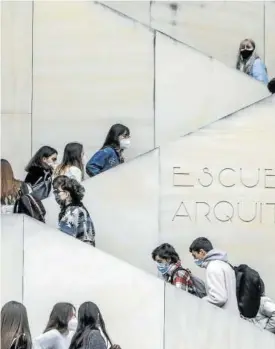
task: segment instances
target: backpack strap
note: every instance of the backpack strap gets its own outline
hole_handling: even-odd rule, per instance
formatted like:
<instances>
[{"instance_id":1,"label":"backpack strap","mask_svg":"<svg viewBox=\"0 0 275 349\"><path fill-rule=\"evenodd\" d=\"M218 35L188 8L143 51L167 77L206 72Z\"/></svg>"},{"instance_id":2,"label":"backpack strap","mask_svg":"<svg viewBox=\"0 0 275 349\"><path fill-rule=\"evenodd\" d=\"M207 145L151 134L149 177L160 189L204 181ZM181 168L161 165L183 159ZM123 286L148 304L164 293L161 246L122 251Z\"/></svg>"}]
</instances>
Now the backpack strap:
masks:
<instances>
[{"instance_id":1,"label":"backpack strap","mask_svg":"<svg viewBox=\"0 0 275 349\"><path fill-rule=\"evenodd\" d=\"M32 203L33 203L37 210L41 218L42 222L44 222L45 224L45 219L44 218L45 212L43 212L40 206L37 202L33 197L33 196L29 194L25 195L27 196Z\"/></svg>"},{"instance_id":2,"label":"backpack strap","mask_svg":"<svg viewBox=\"0 0 275 349\"><path fill-rule=\"evenodd\" d=\"M190 277L191 275L191 271L188 269L186 269L181 266L179 267L178 267L171 273L169 282L172 284L173 282L174 277L177 272L181 270L186 272L189 273Z\"/></svg>"}]
</instances>

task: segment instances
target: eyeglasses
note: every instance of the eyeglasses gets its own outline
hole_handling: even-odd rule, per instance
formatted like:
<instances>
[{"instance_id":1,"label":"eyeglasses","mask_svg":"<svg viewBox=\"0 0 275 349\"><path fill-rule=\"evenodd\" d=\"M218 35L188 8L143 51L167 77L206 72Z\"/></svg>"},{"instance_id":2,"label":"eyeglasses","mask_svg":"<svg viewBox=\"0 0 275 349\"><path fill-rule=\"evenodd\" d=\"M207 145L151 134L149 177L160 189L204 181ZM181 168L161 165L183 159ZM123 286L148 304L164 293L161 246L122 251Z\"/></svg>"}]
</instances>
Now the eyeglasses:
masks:
<instances>
[{"instance_id":1,"label":"eyeglasses","mask_svg":"<svg viewBox=\"0 0 275 349\"><path fill-rule=\"evenodd\" d=\"M54 194L59 194L63 192L66 192L61 190L56 189L54 190L53 191Z\"/></svg>"}]
</instances>

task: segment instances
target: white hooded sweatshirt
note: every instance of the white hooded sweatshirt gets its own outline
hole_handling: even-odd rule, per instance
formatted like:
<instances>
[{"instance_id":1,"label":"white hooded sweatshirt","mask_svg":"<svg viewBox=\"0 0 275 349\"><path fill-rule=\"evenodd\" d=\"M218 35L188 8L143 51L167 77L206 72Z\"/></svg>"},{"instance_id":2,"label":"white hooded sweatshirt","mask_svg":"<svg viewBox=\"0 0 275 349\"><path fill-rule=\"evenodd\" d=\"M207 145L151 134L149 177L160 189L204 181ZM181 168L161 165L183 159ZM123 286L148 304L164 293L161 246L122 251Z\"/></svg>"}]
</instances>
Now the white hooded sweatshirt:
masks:
<instances>
[{"instance_id":1,"label":"white hooded sweatshirt","mask_svg":"<svg viewBox=\"0 0 275 349\"><path fill-rule=\"evenodd\" d=\"M214 250L209 251L203 261L202 267L206 268L206 286L207 296L202 298L210 303L227 310L239 316L239 312L236 294L236 280L235 273L231 266L228 263L227 253L219 251L212 249Z\"/></svg>"}]
</instances>

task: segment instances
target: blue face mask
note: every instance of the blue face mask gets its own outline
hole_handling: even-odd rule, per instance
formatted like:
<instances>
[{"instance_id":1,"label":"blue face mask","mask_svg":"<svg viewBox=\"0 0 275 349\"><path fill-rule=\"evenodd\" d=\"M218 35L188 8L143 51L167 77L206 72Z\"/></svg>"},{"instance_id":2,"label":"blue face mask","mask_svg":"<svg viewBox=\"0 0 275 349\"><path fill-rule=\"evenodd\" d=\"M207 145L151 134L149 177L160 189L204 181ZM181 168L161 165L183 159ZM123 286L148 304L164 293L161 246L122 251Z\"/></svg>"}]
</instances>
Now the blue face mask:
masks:
<instances>
[{"instance_id":1,"label":"blue face mask","mask_svg":"<svg viewBox=\"0 0 275 349\"><path fill-rule=\"evenodd\" d=\"M157 263L157 267L159 271L162 275L164 275L168 272L169 268L169 264L167 263Z\"/></svg>"},{"instance_id":2,"label":"blue face mask","mask_svg":"<svg viewBox=\"0 0 275 349\"><path fill-rule=\"evenodd\" d=\"M194 262L197 266L202 267L203 261L204 260L196 259L195 258Z\"/></svg>"}]
</instances>

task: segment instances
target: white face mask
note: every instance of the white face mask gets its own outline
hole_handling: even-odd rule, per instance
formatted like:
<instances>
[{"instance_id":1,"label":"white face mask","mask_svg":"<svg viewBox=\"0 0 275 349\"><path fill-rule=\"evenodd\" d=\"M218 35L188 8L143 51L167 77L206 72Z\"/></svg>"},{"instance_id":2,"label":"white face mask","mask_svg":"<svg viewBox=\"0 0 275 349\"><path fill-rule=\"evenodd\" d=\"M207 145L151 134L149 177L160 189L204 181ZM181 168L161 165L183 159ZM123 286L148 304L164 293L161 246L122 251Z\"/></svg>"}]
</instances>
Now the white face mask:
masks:
<instances>
[{"instance_id":1,"label":"white face mask","mask_svg":"<svg viewBox=\"0 0 275 349\"><path fill-rule=\"evenodd\" d=\"M78 323L77 319L75 318L77 317L73 317L68 323L68 330L71 331L76 331Z\"/></svg>"},{"instance_id":2,"label":"white face mask","mask_svg":"<svg viewBox=\"0 0 275 349\"><path fill-rule=\"evenodd\" d=\"M130 147L131 143L131 142L130 138L124 138L120 140L120 148L123 149L128 149Z\"/></svg>"}]
</instances>

